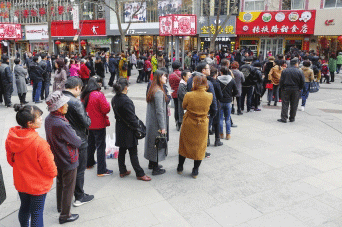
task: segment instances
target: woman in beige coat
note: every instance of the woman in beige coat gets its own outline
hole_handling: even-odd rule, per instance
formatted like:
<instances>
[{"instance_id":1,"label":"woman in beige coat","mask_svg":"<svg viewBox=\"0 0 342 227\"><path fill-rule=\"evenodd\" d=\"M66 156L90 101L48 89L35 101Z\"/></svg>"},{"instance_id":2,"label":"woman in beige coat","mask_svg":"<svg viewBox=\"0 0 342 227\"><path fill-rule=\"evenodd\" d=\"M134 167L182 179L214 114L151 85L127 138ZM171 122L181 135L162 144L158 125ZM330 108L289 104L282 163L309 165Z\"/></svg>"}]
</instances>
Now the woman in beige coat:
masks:
<instances>
[{"instance_id":1,"label":"woman in beige coat","mask_svg":"<svg viewBox=\"0 0 342 227\"><path fill-rule=\"evenodd\" d=\"M188 93L184 96L183 105L183 109L187 110L183 117L183 121L180 134L179 149L179 162L177 170L178 174L182 174L183 168L184 163L186 158L193 159L194 161L194 167L192 171L192 175L195 179L198 174L198 170L202 160L204 159L207 145L208 133L208 123L209 125L208 113L213 99L213 95L207 92L208 86L206 77L202 76L196 76L193 81L193 91Z\"/></svg>"},{"instance_id":2,"label":"woman in beige coat","mask_svg":"<svg viewBox=\"0 0 342 227\"><path fill-rule=\"evenodd\" d=\"M268 93L268 105L269 107L272 100L272 96L274 96L274 106L277 106L277 102L279 101L279 84L281 76L281 74L284 69L282 66L284 63L284 61L282 60L278 60L276 63L276 64L270 71L268 75L268 79L270 80L273 85L273 92L269 88Z\"/></svg>"},{"instance_id":3,"label":"woman in beige coat","mask_svg":"<svg viewBox=\"0 0 342 227\"><path fill-rule=\"evenodd\" d=\"M314 73L312 69L310 68L311 64L312 63L308 60L306 60L303 62L303 66L301 69L303 72L305 77L305 81L304 88L303 88L301 96L302 96L302 101L301 110L304 111L305 111L305 107L306 101L308 98L309 94L310 82L313 81L314 81Z\"/></svg>"}]
</instances>

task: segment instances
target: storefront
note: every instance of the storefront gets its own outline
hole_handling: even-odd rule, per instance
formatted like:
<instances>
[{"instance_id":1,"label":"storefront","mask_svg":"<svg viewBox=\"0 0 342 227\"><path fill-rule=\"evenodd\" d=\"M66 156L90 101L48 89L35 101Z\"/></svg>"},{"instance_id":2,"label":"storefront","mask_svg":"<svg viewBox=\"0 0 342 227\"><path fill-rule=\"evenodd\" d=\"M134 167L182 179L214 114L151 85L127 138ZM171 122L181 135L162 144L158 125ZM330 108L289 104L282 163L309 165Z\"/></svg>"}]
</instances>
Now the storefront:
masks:
<instances>
[{"instance_id":1,"label":"storefront","mask_svg":"<svg viewBox=\"0 0 342 227\"><path fill-rule=\"evenodd\" d=\"M22 29L21 24L0 24L0 57L1 55L10 53L14 56L16 49L17 51L17 41L21 40L22 38Z\"/></svg>"},{"instance_id":2,"label":"storefront","mask_svg":"<svg viewBox=\"0 0 342 227\"><path fill-rule=\"evenodd\" d=\"M239 45L236 46L242 49L250 49L254 54L261 55L265 58L265 56L283 54L296 49L301 50L309 50L310 46L310 39L314 32L316 10L297 10L295 11L275 11L253 12L241 12L237 20L236 31L239 37L238 39Z\"/></svg>"},{"instance_id":3,"label":"storefront","mask_svg":"<svg viewBox=\"0 0 342 227\"><path fill-rule=\"evenodd\" d=\"M25 28L25 39L30 42L29 43L29 51L34 52L32 53L44 52L48 52L49 48L48 41L48 25L26 25Z\"/></svg>"},{"instance_id":4,"label":"storefront","mask_svg":"<svg viewBox=\"0 0 342 227\"><path fill-rule=\"evenodd\" d=\"M337 54L342 51L342 44L338 39L342 34L342 25L341 8L325 9L317 10L315 30L314 34L316 39L313 39L317 51L323 56L327 57L331 54Z\"/></svg>"},{"instance_id":5,"label":"storefront","mask_svg":"<svg viewBox=\"0 0 342 227\"><path fill-rule=\"evenodd\" d=\"M106 52L111 53L111 39L106 37L102 37L104 38L92 38L87 40L88 47L87 51L89 54L89 52L93 54L96 52L102 52L102 51Z\"/></svg>"},{"instance_id":6,"label":"storefront","mask_svg":"<svg viewBox=\"0 0 342 227\"><path fill-rule=\"evenodd\" d=\"M55 45L55 53L59 54L59 53L63 52L65 54L77 54L81 53L83 56L87 54L90 49L88 40L92 40L94 39L101 38L101 39L106 37L106 29L105 20L85 20L80 22L80 31L73 29L73 21L53 21L51 24L51 35L53 38Z\"/></svg>"},{"instance_id":7,"label":"storefront","mask_svg":"<svg viewBox=\"0 0 342 227\"><path fill-rule=\"evenodd\" d=\"M209 17L209 22L207 17L202 16L198 18L198 25L197 30L199 35L200 41L200 50L204 50L209 49L211 40L216 31L216 24L219 23L218 30L220 31L215 41L215 50L228 51L233 51L235 48L235 41L236 33L235 35L236 21L236 16L231 16L230 18L224 26L221 26L221 23L225 20L225 16L221 16L218 22L216 21L218 17L214 16Z\"/></svg>"}]
</instances>

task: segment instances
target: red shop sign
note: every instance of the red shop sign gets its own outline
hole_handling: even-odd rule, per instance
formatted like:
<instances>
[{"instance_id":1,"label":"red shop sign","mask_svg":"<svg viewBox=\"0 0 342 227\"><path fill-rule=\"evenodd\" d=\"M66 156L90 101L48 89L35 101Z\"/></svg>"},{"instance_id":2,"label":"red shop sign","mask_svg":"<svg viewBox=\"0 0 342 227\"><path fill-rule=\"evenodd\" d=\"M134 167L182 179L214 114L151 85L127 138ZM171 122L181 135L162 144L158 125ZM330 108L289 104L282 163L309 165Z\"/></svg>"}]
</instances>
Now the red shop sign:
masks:
<instances>
[{"instance_id":1,"label":"red shop sign","mask_svg":"<svg viewBox=\"0 0 342 227\"><path fill-rule=\"evenodd\" d=\"M159 19L159 32L160 36L193 36L197 34L197 19L196 15L180 15L176 14L174 15L160 16Z\"/></svg>"},{"instance_id":2,"label":"red shop sign","mask_svg":"<svg viewBox=\"0 0 342 227\"><path fill-rule=\"evenodd\" d=\"M106 36L106 29L105 20L83 20L85 21L80 21L80 27L81 31L80 36ZM77 30L73 29L73 21L53 21L51 24L51 36L54 37L73 37L73 36L77 35Z\"/></svg>"},{"instance_id":3,"label":"red shop sign","mask_svg":"<svg viewBox=\"0 0 342 227\"><path fill-rule=\"evenodd\" d=\"M22 38L22 35L21 24L0 24L0 39L3 40L17 40Z\"/></svg>"},{"instance_id":4,"label":"red shop sign","mask_svg":"<svg viewBox=\"0 0 342 227\"><path fill-rule=\"evenodd\" d=\"M298 34L309 35L314 34L315 22L316 10L292 10L288 11L274 11L252 12L240 12L239 16L236 23L236 34L241 35L289 35Z\"/></svg>"}]
</instances>

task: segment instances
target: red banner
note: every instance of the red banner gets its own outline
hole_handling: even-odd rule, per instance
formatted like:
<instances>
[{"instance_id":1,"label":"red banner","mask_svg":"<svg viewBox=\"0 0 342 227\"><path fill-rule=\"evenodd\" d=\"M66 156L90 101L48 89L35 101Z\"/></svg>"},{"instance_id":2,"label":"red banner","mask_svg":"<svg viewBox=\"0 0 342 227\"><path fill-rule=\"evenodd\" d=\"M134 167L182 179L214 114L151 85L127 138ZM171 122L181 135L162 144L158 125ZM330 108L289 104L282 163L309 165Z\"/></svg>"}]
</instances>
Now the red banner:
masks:
<instances>
[{"instance_id":1,"label":"red banner","mask_svg":"<svg viewBox=\"0 0 342 227\"><path fill-rule=\"evenodd\" d=\"M315 22L316 10L292 10L288 11L274 11L252 12L240 12L239 16L236 23L236 34L241 35L292 35L296 34L309 35L314 34Z\"/></svg>"},{"instance_id":2,"label":"red banner","mask_svg":"<svg viewBox=\"0 0 342 227\"><path fill-rule=\"evenodd\" d=\"M0 24L0 39L3 40L17 40L22 38L22 35L21 24Z\"/></svg>"},{"instance_id":3,"label":"red banner","mask_svg":"<svg viewBox=\"0 0 342 227\"><path fill-rule=\"evenodd\" d=\"M105 20L83 20L85 21L80 21L80 27L81 31L80 36L106 36L106 29ZM51 36L54 37L72 37L76 35L77 35L77 30L73 30L73 21L53 21L51 24Z\"/></svg>"},{"instance_id":4,"label":"red banner","mask_svg":"<svg viewBox=\"0 0 342 227\"><path fill-rule=\"evenodd\" d=\"M160 16L159 19L159 32L160 36L195 36L197 33L197 19L196 15L188 15L184 14L186 15L176 15Z\"/></svg>"}]
</instances>

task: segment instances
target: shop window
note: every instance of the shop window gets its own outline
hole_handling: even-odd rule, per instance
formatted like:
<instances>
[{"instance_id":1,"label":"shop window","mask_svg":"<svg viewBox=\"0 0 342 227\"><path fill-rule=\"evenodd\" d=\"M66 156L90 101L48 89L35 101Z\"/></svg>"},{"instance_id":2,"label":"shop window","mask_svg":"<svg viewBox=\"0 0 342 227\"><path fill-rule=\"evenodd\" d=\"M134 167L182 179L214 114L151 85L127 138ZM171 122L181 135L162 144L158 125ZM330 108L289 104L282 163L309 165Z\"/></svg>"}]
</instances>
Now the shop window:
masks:
<instances>
[{"instance_id":1,"label":"shop window","mask_svg":"<svg viewBox=\"0 0 342 227\"><path fill-rule=\"evenodd\" d=\"M264 0L245 0L245 8L244 6L245 11L263 11L265 7L265 5Z\"/></svg>"},{"instance_id":2,"label":"shop window","mask_svg":"<svg viewBox=\"0 0 342 227\"><path fill-rule=\"evenodd\" d=\"M342 0L325 0L325 3L324 8L333 8L342 7Z\"/></svg>"}]
</instances>

